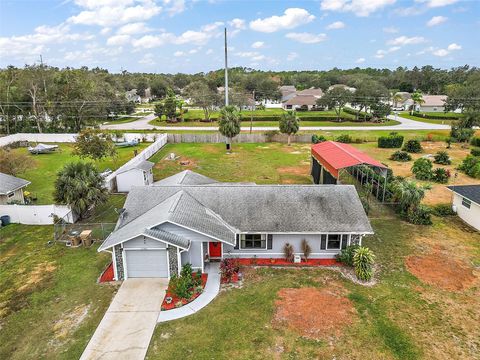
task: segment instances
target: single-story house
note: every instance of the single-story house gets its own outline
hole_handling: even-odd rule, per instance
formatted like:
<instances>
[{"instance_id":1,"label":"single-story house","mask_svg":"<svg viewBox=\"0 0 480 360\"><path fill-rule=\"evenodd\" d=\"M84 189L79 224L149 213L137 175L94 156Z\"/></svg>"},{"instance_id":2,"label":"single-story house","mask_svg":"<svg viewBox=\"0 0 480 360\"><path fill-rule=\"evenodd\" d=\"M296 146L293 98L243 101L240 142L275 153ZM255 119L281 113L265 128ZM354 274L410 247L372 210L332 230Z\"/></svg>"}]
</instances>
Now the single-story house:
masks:
<instances>
[{"instance_id":1,"label":"single-story house","mask_svg":"<svg viewBox=\"0 0 480 360\"><path fill-rule=\"evenodd\" d=\"M25 202L23 191L24 188L32 182L7 174L0 173L0 205L3 205L11 203L24 204Z\"/></svg>"},{"instance_id":2,"label":"single-story house","mask_svg":"<svg viewBox=\"0 0 480 360\"><path fill-rule=\"evenodd\" d=\"M152 170L154 163L147 161L142 161L137 163L130 166L126 166L124 169L120 169L116 176L117 190L119 192L129 192L133 186L138 186L149 185L153 184L153 174Z\"/></svg>"},{"instance_id":3,"label":"single-story house","mask_svg":"<svg viewBox=\"0 0 480 360\"><path fill-rule=\"evenodd\" d=\"M133 187L129 193L115 229L97 250L111 252L116 280L139 277L170 277L174 274L178 274L186 263L190 263L194 269L204 270L205 262L231 258L284 258L283 247L287 242L294 247L295 254L302 255L301 243L304 238L312 248L311 258L332 259L344 248L351 244L361 244L362 237L373 232L354 186L350 185L325 186L309 185L259 185L248 183L220 183L207 177L191 172L183 172L149 186Z\"/></svg>"},{"instance_id":4,"label":"single-story house","mask_svg":"<svg viewBox=\"0 0 480 360\"><path fill-rule=\"evenodd\" d=\"M304 95L311 96L309 95L316 97L317 99L322 97L324 94L322 89L313 87L311 88L302 90L297 92L297 95Z\"/></svg>"},{"instance_id":5,"label":"single-story house","mask_svg":"<svg viewBox=\"0 0 480 360\"><path fill-rule=\"evenodd\" d=\"M398 100L392 102L392 103L394 110L409 110L412 105L413 105L413 101L411 98L411 93L407 92L398 92L394 94L394 98L398 98Z\"/></svg>"},{"instance_id":6,"label":"single-story house","mask_svg":"<svg viewBox=\"0 0 480 360\"><path fill-rule=\"evenodd\" d=\"M348 85L342 84L336 84L329 86L329 87L327 91L330 91L336 88L341 88L345 90L347 90L353 93L356 92L356 88L347 86Z\"/></svg>"},{"instance_id":7,"label":"single-story house","mask_svg":"<svg viewBox=\"0 0 480 360\"><path fill-rule=\"evenodd\" d=\"M139 103L141 102L141 98L140 95L137 94L137 89L132 89L128 91L126 91L125 96L127 101L130 102Z\"/></svg>"},{"instance_id":8,"label":"single-story house","mask_svg":"<svg viewBox=\"0 0 480 360\"><path fill-rule=\"evenodd\" d=\"M414 105L416 106L416 111L425 112L444 112L445 108L445 101L446 103L448 97L445 95L424 95L422 96L423 100L423 103Z\"/></svg>"},{"instance_id":9,"label":"single-story house","mask_svg":"<svg viewBox=\"0 0 480 360\"><path fill-rule=\"evenodd\" d=\"M452 191L453 195L452 208L462 220L476 229L480 231L480 185L460 185L456 186L448 186L448 189Z\"/></svg>"},{"instance_id":10,"label":"single-story house","mask_svg":"<svg viewBox=\"0 0 480 360\"><path fill-rule=\"evenodd\" d=\"M293 97L284 102L283 103L283 109L286 110L294 110L302 108L307 108L309 111L316 107L316 105L317 97L316 97L312 95L297 95Z\"/></svg>"}]
</instances>

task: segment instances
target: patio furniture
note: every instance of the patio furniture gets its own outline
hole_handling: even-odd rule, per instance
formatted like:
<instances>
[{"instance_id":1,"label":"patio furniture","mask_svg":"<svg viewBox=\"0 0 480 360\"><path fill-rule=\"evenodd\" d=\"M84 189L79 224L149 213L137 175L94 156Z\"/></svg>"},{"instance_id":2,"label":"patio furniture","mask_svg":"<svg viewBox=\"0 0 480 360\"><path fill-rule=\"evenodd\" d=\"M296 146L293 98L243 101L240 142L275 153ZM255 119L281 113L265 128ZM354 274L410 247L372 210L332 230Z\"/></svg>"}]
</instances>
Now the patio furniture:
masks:
<instances>
[{"instance_id":1,"label":"patio furniture","mask_svg":"<svg viewBox=\"0 0 480 360\"><path fill-rule=\"evenodd\" d=\"M89 247L91 246L93 241L91 236L92 230L84 230L80 233L79 237L85 247Z\"/></svg>"}]
</instances>

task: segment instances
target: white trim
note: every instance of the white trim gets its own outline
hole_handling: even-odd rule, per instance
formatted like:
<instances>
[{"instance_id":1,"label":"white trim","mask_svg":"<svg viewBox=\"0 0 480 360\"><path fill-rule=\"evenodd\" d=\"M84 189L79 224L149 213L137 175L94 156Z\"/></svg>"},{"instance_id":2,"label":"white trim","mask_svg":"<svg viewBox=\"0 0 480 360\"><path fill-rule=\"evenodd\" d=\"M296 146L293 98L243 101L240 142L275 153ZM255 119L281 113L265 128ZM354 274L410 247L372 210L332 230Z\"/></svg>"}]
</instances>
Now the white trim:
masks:
<instances>
[{"instance_id":1,"label":"white trim","mask_svg":"<svg viewBox=\"0 0 480 360\"><path fill-rule=\"evenodd\" d=\"M239 243L238 246L239 250L255 251L256 250L268 250L268 234L264 233L240 233L239 236L239 240L238 238ZM260 241L265 241L265 247L263 248L245 248L241 246L242 242L242 235L264 235L266 239L262 239L261 237ZM272 247L273 245L273 238L272 240ZM252 240L255 241L259 241L257 240Z\"/></svg>"},{"instance_id":2,"label":"white trim","mask_svg":"<svg viewBox=\"0 0 480 360\"><path fill-rule=\"evenodd\" d=\"M305 232L277 232L267 231L263 231L261 232L252 232L254 233L246 232L240 232L237 234L267 234L280 235L284 234L291 235L299 234L297 235L310 234L314 235L329 234L344 234L361 235L374 234L374 232L362 232L354 231L348 232L350 231L345 231L329 232L325 231Z\"/></svg>"},{"instance_id":3,"label":"white trim","mask_svg":"<svg viewBox=\"0 0 480 360\"><path fill-rule=\"evenodd\" d=\"M229 242L208 234L202 232L188 227L177 223L170 220L166 220L168 221L164 221L162 224L166 222L176 225L183 228L197 233L203 235L207 237L218 241L219 242L226 243L230 245L232 245L233 244ZM236 233L232 232L233 235L236 235L234 234Z\"/></svg>"},{"instance_id":4,"label":"white trim","mask_svg":"<svg viewBox=\"0 0 480 360\"><path fill-rule=\"evenodd\" d=\"M453 189L450 189L448 186L447 189L451 191L455 194L456 194L462 198L464 198L479 206L480 206L480 203L478 203L466 197ZM462 187L462 185L460 185L454 186L456 185L452 185L450 186L458 187Z\"/></svg>"},{"instance_id":5,"label":"white trim","mask_svg":"<svg viewBox=\"0 0 480 360\"><path fill-rule=\"evenodd\" d=\"M283 257L284 253L283 252L279 253L268 252L256 253L248 252L250 253L240 253L234 252L236 253L231 252L228 256L230 257L234 257L238 255L282 255ZM336 252L332 252L312 253L309 255L336 255L337 253L341 251L339 250ZM303 252L297 252L293 254L299 255L303 255Z\"/></svg>"},{"instance_id":6,"label":"white trim","mask_svg":"<svg viewBox=\"0 0 480 360\"><path fill-rule=\"evenodd\" d=\"M118 281L117 265L115 253L115 248L114 251L112 253L112 261L114 273L114 280L117 281Z\"/></svg>"},{"instance_id":7,"label":"white trim","mask_svg":"<svg viewBox=\"0 0 480 360\"><path fill-rule=\"evenodd\" d=\"M177 270L178 274L176 275L179 275L181 270L181 260L180 256L181 258L180 252L178 246L177 249Z\"/></svg>"},{"instance_id":8,"label":"white trim","mask_svg":"<svg viewBox=\"0 0 480 360\"><path fill-rule=\"evenodd\" d=\"M204 257L205 257L203 245L204 243L205 242L201 241L201 269L203 274L204 272Z\"/></svg>"},{"instance_id":9,"label":"white trim","mask_svg":"<svg viewBox=\"0 0 480 360\"><path fill-rule=\"evenodd\" d=\"M124 280L127 280L128 278L128 272L126 259L125 254L125 249L124 251L123 246L120 247L121 250L123 266L124 274Z\"/></svg>"},{"instance_id":10,"label":"white trim","mask_svg":"<svg viewBox=\"0 0 480 360\"><path fill-rule=\"evenodd\" d=\"M170 267L169 252L168 248L164 251L166 251L167 259L167 277L169 280L171 276L170 275Z\"/></svg>"}]
</instances>

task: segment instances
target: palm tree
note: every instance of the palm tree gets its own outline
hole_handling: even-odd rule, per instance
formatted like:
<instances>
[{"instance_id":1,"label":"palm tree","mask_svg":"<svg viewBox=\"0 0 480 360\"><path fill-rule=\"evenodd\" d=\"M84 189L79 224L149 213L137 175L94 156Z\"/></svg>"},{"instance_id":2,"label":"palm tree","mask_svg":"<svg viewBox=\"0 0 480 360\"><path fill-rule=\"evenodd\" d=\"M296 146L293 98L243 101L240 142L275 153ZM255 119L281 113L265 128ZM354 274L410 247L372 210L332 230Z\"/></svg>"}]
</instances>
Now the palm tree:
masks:
<instances>
[{"instance_id":1,"label":"palm tree","mask_svg":"<svg viewBox=\"0 0 480 360\"><path fill-rule=\"evenodd\" d=\"M54 199L57 203L70 205L73 211L82 219L92 207L106 202L108 198L108 191L104 185L104 179L96 168L92 163L77 162L67 164L59 171L55 182Z\"/></svg>"},{"instance_id":2,"label":"palm tree","mask_svg":"<svg viewBox=\"0 0 480 360\"><path fill-rule=\"evenodd\" d=\"M220 133L227 138L226 147L227 152L230 152L231 140L240 133L241 122L240 119L240 114L238 110L235 106L230 105L224 107L220 110L219 129Z\"/></svg>"},{"instance_id":3,"label":"palm tree","mask_svg":"<svg viewBox=\"0 0 480 360\"><path fill-rule=\"evenodd\" d=\"M394 107L397 108L398 106L398 102L402 101L403 99L403 98L399 93L395 93L392 97L392 100L394 104Z\"/></svg>"},{"instance_id":4,"label":"palm tree","mask_svg":"<svg viewBox=\"0 0 480 360\"><path fill-rule=\"evenodd\" d=\"M402 213L406 213L410 209L415 209L418 207L425 196L425 192L430 187L426 186L417 186L415 182L411 181L402 180L398 180L392 183L392 189L394 194L394 198L399 204Z\"/></svg>"},{"instance_id":5,"label":"palm tree","mask_svg":"<svg viewBox=\"0 0 480 360\"><path fill-rule=\"evenodd\" d=\"M289 135L288 136L288 146L292 145L291 144L291 135L297 133L299 129L299 120L297 116L296 116L294 112L286 112L288 113L283 113L279 121L279 128L281 133Z\"/></svg>"},{"instance_id":6,"label":"palm tree","mask_svg":"<svg viewBox=\"0 0 480 360\"><path fill-rule=\"evenodd\" d=\"M413 94L412 92L411 99L412 99L414 104L413 105L411 112L411 114L412 116L415 109L417 104L419 105L425 102L423 99L423 96L421 92L417 90Z\"/></svg>"}]
</instances>

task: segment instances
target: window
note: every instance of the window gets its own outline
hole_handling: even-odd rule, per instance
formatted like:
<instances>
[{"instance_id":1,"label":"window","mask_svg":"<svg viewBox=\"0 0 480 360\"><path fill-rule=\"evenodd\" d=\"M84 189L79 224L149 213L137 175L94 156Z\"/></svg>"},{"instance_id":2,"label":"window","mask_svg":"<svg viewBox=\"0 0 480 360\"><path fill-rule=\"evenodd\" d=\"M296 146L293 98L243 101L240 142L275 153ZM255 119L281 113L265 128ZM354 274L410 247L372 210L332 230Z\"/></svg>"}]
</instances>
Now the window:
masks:
<instances>
[{"instance_id":1,"label":"window","mask_svg":"<svg viewBox=\"0 0 480 360\"><path fill-rule=\"evenodd\" d=\"M348 239L349 235L344 234L343 236L342 234L342 239L341 248L343 249L347 248L348 244Z\"/></svg>"},{"instance_id":2,"label":"window","mask_svg":"<svg viewBox=\"0 0 480 360\"><path fill-rule=\"evenodd\" d=\"M266 249L266 235L264 234L241 234L240 237L240 247L243 249Z\"/></svg>"},{"instance_id":3,"label":"window","mask_svg":"<svg viewBox=\"0 0 480 360\"><path fill-rule=\"evenodd\" d=\"M326 248L327 239L327 235L326 234L322 234L321 237L321 244L320 248L321 250L325 250Z\"/></svg>"},{"instance_id":4,"label":"window","mask_svg":"<svg viewBox=\"0 0 480 360\"><path fill-rule=\"evenodd\" d=\"M10 198L14 197L15 193L13 192L9 193L8 196L7 194L8 198Z\"/></svg>"},{"instance_id":5,"label":"window","mask_svg":"<svg viewBox=\"0 0 480 360\"><path fill-rule=\"evenodd\" d=\"M340 249L341 239L341 235L337 234L329 234L328 237L327 249Z\"/></svg>"},{"instance_id":6,"label":"window","mask_svg":"<svg viewBox=\"0 0 480 360\"><path fill-rule=\"evenodd\" d=\"M465 198L462 198L462 205L467 208L470 209L471 205L471 201Z\"/></svg>"}]
</instances>

